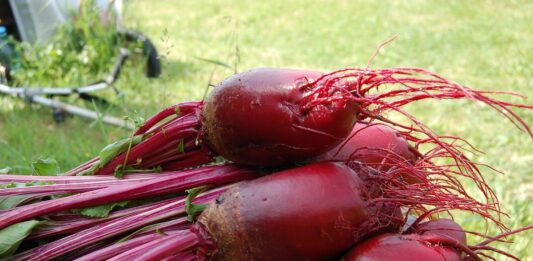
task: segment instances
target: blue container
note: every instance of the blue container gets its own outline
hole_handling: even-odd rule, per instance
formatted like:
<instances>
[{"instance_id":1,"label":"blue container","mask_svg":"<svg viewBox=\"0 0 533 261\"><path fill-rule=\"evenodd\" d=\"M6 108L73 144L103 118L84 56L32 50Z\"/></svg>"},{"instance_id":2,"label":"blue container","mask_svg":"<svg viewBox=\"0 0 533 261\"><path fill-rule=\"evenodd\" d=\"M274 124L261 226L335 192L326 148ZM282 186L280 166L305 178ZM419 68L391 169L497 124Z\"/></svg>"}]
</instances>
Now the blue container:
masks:
<instances>
[{"instance_id":1,"label":"blue container","mask_svg":"<svg viewBox=\"0 0 533 261\"><path fill-rule=\"evenodd\" d=\"M0 62L4 67L8 67L10 64L10 60L14 53L13 47L10 45L8 40L9 38L7 34L7 30L5 26L0 26Z\"/></svg>"}]
</instances>

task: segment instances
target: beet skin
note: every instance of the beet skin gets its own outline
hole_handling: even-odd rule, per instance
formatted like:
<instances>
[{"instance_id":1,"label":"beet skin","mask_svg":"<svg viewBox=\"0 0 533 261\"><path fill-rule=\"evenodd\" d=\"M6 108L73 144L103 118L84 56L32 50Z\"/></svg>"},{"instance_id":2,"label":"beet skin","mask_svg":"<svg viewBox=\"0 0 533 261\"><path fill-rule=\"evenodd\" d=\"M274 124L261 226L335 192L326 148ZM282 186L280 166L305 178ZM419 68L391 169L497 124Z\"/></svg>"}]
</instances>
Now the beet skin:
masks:
<instances>
[{"instance_id":1,"label":"beet skin","mask_svg":"<svg viewBox=\"0 0 533 261\"><path fill-rule=\"evenodd\" d=\"M415 164L421 155L407 140L401 133L386 125L382 124L375 124L357 123L346 140L334 148L311 161L338 161L342 162L357 161L374 168L382 171L386 171L396 166L399 161L410 165ZM416 174L407 171L401 175L410 184L423 182L420 176L419 178L420 173Z\"/></svg>"},{"instance_id":2,"label":"beet skin","mask_svg":"<svg viewBox=\"0 0 533 261\"><path fill-rule=\"evenodd\" d=\"M411 234L382 234L367 240L359 244L341 259L341 261L386 261L390 260L403 261L424 261L428 260L441 261L461 261L463 256L461 250L466 249L466 234L458 224L449 219L440 219L431 221L415 226Z\"/></svg>"},{"instance_id":3,"label":"beet skin","mask_svg":"<svg viewBox=\"0 0 533 261\"><path fill-rule=\"evenodd\" d=\"M392 159L414 163L420 153L416 151L400 133L392 128L382 124L373 124L357 123L353 129L347 140L320 157L326 160L333 160L340 161L357 160L375 167L380 166L386 170L395 163Z\"/></svg>"},{"instance_id":4,"label":"beet skin","mask_svg":"<svg viewBox=\"0 0 533 261\"><path fill-rule=\"evenodd\" d=\"M367 202L368 195L365 183L354 170L342 164L330 163L316 163L307 166L291 169L235 185L223 194L202 213L198 220L217 246L214 251L217 260L325 260L339 256L364 237L379 230L383 232L384 228L397 228L401 220L398 208L384 207L384 204L372 205Z\"/></svg>"},{"instance_id":5,"label":"beet skin","mask_svg":"<svg viewBox=\"0 0 533 261\"><path fill-rule=\"evenodd\" d=\"M220 83L206 100L202 117L206 139L213 150L228 159L241 164L264 167L284 165L319 155L327 151L340 143L347 137L356 121L356 109L352 101L340 99L324 101L308 106L314 99L309 99L302 100L309 92L300 86L321 76L321 72L290 69L261 68L234 75ZM335 93L329 94L334 97Z\"/></svg>"}]
</instances>

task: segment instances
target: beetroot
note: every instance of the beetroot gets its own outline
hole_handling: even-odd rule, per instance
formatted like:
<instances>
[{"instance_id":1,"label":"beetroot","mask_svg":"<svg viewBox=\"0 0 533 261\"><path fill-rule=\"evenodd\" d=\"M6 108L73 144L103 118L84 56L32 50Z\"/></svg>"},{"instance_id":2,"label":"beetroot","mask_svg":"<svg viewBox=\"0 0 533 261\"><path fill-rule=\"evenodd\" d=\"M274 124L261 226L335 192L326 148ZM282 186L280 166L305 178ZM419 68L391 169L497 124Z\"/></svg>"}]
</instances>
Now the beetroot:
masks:
<instances>
[{"instance_id":1,"label":"beetroot","mask_svg":"<svg viewBox=\"0 0 533 261\"><path fill-rule=\"evenodd\" d=\"M218 85L207 99L202 112L203 129L205 133L205 140L215 152L234 162L254 166L267 167L291 164L323 153L337 145L348 136L355 122L368 118L390 123L395 129L420 134L418 139L427 139L444 148L459 165L464 165L469 168L470 162L457 152L454 145L443 141L429 128L405 111L401 107L412 102L425 99L472 99L486 103L506 116L515 124L533 136L530 129L510 108L515 107L532 109L533 107L496 100L488 96L491 92L477 91L445 79L424 69L398 68L373 70L369 69L345 69L326 74L313 71L286 69L262 68L234 75ZM403 125L383 117L385 111L398 111L415 125ZM398 88L384 91L378 90L379 86L385 89L388 84L397 84Z\"/></svg>"},{"instance_id":2,"label":"beetroot","mask_svg":"<svg viewBox=\"0 0 533 261\"><path fill-rule=\"evenodd\" d=\"M340 162L355 161L360 162L366 165L379 170L386 171L400 163L413 165L423 158L422 154L408 142L406 138L403 134L384 124L368 123L361 122L356 124L347 139L339 145L326 153L317 157L312 161L342 161ZM402 173L402 177L410 183L422 182L423 177L418 177L411 172Z\"/></svg>"},{"instance_id":3,"label":"beetroot","mask_svg":"<svg viewBox=\"0 0 533 261\"><path fill-rule=\"evenodd\" d=\"M221 156L236 163L259 167L275 167L293 164L322 154L341 143L349 134L355 122L369 119L387 123L396 130L407 133L425 142L432 142L447 151L448 155L470 176L475 170L470 161L457 151L456 145L445 142L429 128L401 108L409 103L426 99L470 99L485 103L501 113L519 128L533 135L526 123L513 111L513 107L529 109L533 106L511 103L492 98L492 94L514 94L501 92L479 91L455 83L427 70L414 68L364 69L348 68L324 74L315 71L275 68L260 68L234 75L220 83L204 102L189 102L175 105L163 110L145 122L130 139L118 144L111 150L68 172L69 175L90 174L115 174L119 176L132 170L159 168L170 170L194 167L212 162L214 157ZM396 111L413 124L405 124L387 119L385 112Z\"/></svg>"},{"instance_id":4,"label":"beetroot","mask_svg":"<svg viewBox=\"0 0 533 261\"><path fill-rule=\"evenodd\" d=\"M308 93L298 88L298 82L305 83L319 77L322 73L311 71L285 69L263 68L235 75L225 80L215 88L206 101L203 114L203 123L205 127L206 139L213 150L228 159L241 164L260 166L275 166L290 163L323 153L341 142L349 133L355 123L355 105L349 100L340 100L316 106L309 110L302 110L302 100ZM337 95L332 91L331 96Z\"/></svg>"},{"instance_id":5,"label":"beetroot","mask_svg":"<svg viewBox=\"0 0 533 261\"><path fill-rule=\"evenodd\" d=\"M377 124L357 123L346 140L336 147L322 155L312 160L315 161L339 161L343 162L350 161L357 161L374 168L384 171L386 171L400 163L414 165L424 156L413 147L401 133L384 124ZM417 176L414 172L411 171L400 174L408 183L417 183L422 182L423 176Z\"/></svg>"},{"instance_id":6,"label":"beetroot","mask_svg":"<svg viewBox=\"0 0 533 261\"><path fill-rule=\"evenodd\" d=\"M394 234L381 234L358 245L341 260L346 261L386 261L390 260L405 261L424 261L428 260L437 261L461 261L461 257L460 253L452 248L440 245L439 237L434 241L430 241L432 238L415 234L404 235Z\"/></svg>"},{"instance_id":7,"label":"beetroot","mask_svg":"<svg viewBox=\"0 0 533 261\"><path fill-rule=\"evenodd\" d=\"M493 237L487 237L488 239L477 245L467 245L466 238L466 232L456 223L449 219L439 219L413 225L405 234L393 234L387 233L376 236L365 241L357 245L344 256L340 261L386 261L390 260L407 261L418 261L431 260L454 261L481 260L481 255L492 260L497 260L482 251L491 251L494 253L500 254L515 260L520 260L513 255L486 245L501 239L507 236L525 231L533 228L533 226L524 227L516 230L504 232L497 236ZM482 234L469 232L478 235Z\"/></svg>"},{"instance_id":8,"label":"beetroot","mask_svg":"<svg viewBox=\"0 0 533 261\"><path fill-rule=\"evenodd\" d=\"M441 219L434 220L422 223L416 225L411 229L422 235L436 235L443 238L449 238L457 240L460 243L464 245L467 243L466 234L460 226L452 220L450 219L441 218Z\"/></svg>"},{"instance_id":9,"label":"beetroot","mask_svg":"<svg viewBox=\"0 0 533 261\"><path fill-rule=\"evenodd\" d=\"M342 164L328 163L317 163L287 170L246 182L239 183L224 193L202 213L198 220L200 234L207 233L216 246L208 251L223 260L321 260L337 256L363 237L378 230L398 228L403 220L399 214L399 208L382 202L375 204L370 202L372 193L358 173Z\"/></svg>"},{"instance_id":10,"label":"beetroot","mask_svg":"<svg viewBox=\"0 0 533 261\"><path fill-rule=\"evenodd\" d=\"M347 139L335 148L320 156L318 160L324 160L345 161L354 160L362 162L375 168L381 168L384 170L390 169L397 161L402 161L414 163L422 156L399 132L388 126L383 124L375 124L357 123L350 134Z\"/></svg>"},{"instance_id":11,"label":"beetroot","mask_svg":"<svg viewBox=\"0 0 533 261\"><path fill-rule=\"evenodd\" d=\"M467 249L466 244L466 234L458 224L449 219L439 219L420 224L411 229L415 232L408 234L382 234L367 240L358 245L342 258L343 261L385 261L389 260L408 261L439 260L446 261L461 261L462 253L463 249ZM457 249L458 245L462 248Z\"/></svg>"}]
</instances>

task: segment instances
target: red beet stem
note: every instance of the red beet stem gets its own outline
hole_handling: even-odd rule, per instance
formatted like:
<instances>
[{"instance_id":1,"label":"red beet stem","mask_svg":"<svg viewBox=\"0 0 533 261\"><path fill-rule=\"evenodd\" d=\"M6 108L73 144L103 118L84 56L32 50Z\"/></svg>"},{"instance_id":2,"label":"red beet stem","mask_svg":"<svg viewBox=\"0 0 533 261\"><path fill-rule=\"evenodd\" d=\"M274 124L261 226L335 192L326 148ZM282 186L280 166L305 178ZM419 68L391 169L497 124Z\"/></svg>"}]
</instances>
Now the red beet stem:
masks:
<instances>
[{"instance_id":1,"label":"red beet stem","mask_svg":"<svg viewBox=\"0 0 533 261\"><path fill-rule=\"evenodd\" d=\"M117 180L76 183L60 184L44 185L32 186L28 187L14 188L0 189L0 197L4 196L25 195L36 194L40 194L44 193L48 195L68 194L85 192L109 187L114 185L121 184L133 184L140 183L147 179L129 179L125 180Z\"/></svg>"},{"instance_id":2,"label":"red beet stem","mask_svg":"<svg viewBox=\"0 0 533 261\"><path fill-rule=\"evenodd\" d=\"M190 139L194 140L198 135L198 128L191 126L175 126L158 133L157 133L138 144L132 147L130 151L127 151L117 156L103 167L95 172L95 175L102 174L113 174L118 165L123 165L128 166L142 160L143 156L153 150L155 150L164 145L169 141L182 139L186 141ZM176 153L182 153L177 151L176 151Z\"/></svg>"},{"instance_id":3,"label":"red beet stem","mask_svg":"<svg viewBox=\"0 0 533 261\"><path fill-rule=\"evenodd\" d=\"M188 230L184 230L177 233L166 236L132 249L128 251L109 259L110 261L129 260L158 261L170 256L195 247L199 242L198 236Z\"/></svg>"},{"instance_id":4,"label":"red beet stem","mask_svg":"<svg viewBox=\"0 0 533 261\"><path fill-rule=\"evenodd\" d=\"M181 115L189 113L195 110L199 109L203 102L186 102L174 105L173 105L162 110L144 122L142 126L137 129L134 135L143 134L160 122L170 116L175 115Z\"/></svg>"},{"instance_id":5,"label":"red beet stem","mask_svg":"<svg viewBox=\"0 0 533 261\"><path fill-rule=\"evenodd\" d=\"M175 140L170 140L162 146L157 148L154 150L147 153L145 157L150 157L154 155L159 155L163 152L168 153L178 150L178 146L182 143L183 151L189 151L194 149L198 149L198 147L196 139L173 139ZM167 136L169 130L176 130L181 129L185 127L194 127L198 125L197 119L199 118L194 115L190 114L178 119L170 121L164 125L159 127L151 133L150 137L159 133L161 133ZM170 150L174 148L176 150ZM198 138L197 136L193 138Z\"/></svg>"},{"instance_id":6,"label":"red beet stem","mask_svg":"<svg viewBox=\"0 0 533 261\"><path fill-rule=\"evenodd\" d=\"M195 139L189 139L186 145L183 140L177 139L175 140L170 140L165 144L162 145L162 146L143 155L143 159L141 164L136 164L140 166L148 163L149 161L153 161L155 157L155 159L165 159L172 156L177 155L181 155L193 151L200 149L195 144ZM149 166L153 166L156 164L149 164Z\"/></svg>"},{"instance_id":7,"label":"red beet stem","mask_svg":"<svg viewBox=\"0 0 533 261\"><path fill-rule=\"evenodd\" d=\"M55 258L75 250L80 249L89 245L126 232L131 231L156 222L185 214L184 205L185 207L185 199L176 199L174 202L166 204L158 208L148 211L105 222L47 244L43 245L37 247L18 254L11 259L16 260L47 260ZM228 188L223 187L210 191L206 192L197 197L194 202L197 204L204 204L210 202Z\"/></svg>"},{"instance_id":8,"label":"red beet stem","mask_svg":"<svg viewBox=\"0 0 533 261\"><path fill-rule=\"evenodd\" d=\"M170 219L170 220L162 222L152 225L148 228L144 229L137 234L133 235L131 235L131 238L135 238L139 236L144 236L144 235L156 232L164 232L168 231L177 230L189 229L192 223L187 220L187 217L183 217Z\"/></svg>"},{"instance_id":9,"label":"red beet stem","mask_svg":"<svg viewBox=\"0 0 533 261\"><path fill-rule=\"evenodd\" d=\"M135 207L114 211L105 218L90 218L77 215L72 215L76 217L60 221L47 221L44 226L40 226L30 234L27 238L29 240L39 239L59 235L70 234L100 223L126 216L139 214L145 212L164 206L166 204L176 201L176 198L164 200ZM185 199L181 197L177 199Z\"/></svg>"},{"instance_id":10,"label":"red beet stem","mask_svg":"<svg viewBox=\"0 0 533 261\"><path fill-rule=\"evenodd\" d=\"M90 182L111 181L116 181L117 179L112 176L42 176L20 175L0 175L0 183L22 183L38 181L51 182L55 184L86 183L84 182L92 183ZM124 177L124 180L136 180L149 179L163 175L161 173L157 173L151 174L147 173L137 174L133 173Z\"/></svg>"},{"instance_id":11,"label":"red beet stem","mask_svg":"<svg viewBox=\"0 0 533 261\"><path fill-rule=\"evenodd\" d=\"M207 261L204 259L198 258L194 253L184 252L182 252L168 257L160 260L161 261L174 261L178 260L181 261Z\"/></svg>"},{"instance_id":12,"label":"red beet stem","mask_svg":"<svg viewBox=\"0 0 533 261\"><path fill-rule=\"evenodd\" d=\"M15 208L0 214L0 229L15 223L50 213L62 211L71 209L97 205L149 196L153 196L171 193L182 193L187 189L203 185L213 184L218 186L229 183L249 179L257 172L229 165L224 166L213 166L192 170L177 172L173 175L140 182L136 184L130 184L118 185L61 198L36 203Z\"/></svg>"},{"instance_id":13,"label":"red beet stem","mask_svg":"<svg viewBox=\"0 0 533 261\"><path fill-rule=\"evenodd\" d=\"M118 167L124 168L128 166L133 167L143 166L143 168L148 169L159 166L146 164L145 161L154 162L161 164L171 161L173 156L196 150L204 153L207 155L199 155L196 161L190 161L190 164L199 164L184 166L187 167L192 167L207 163L211 161L211 153L203 148L197 141L200 135L200 125L199 116L202 102L190 102L175 105L165 109L150 119L140 128L133 135L142 135L143 139L139 144L134 144L127 150L115 156L108 162L104 166L100 166L101 162L97 157L69 171L64 175L84 175L93 174L108 175L113 174ZM163 122L167 117L176 114L178 107L180 112L178 116L165 122ZM186 145L183 150L178 147L180 142Z\"/></svg>"},{"instance_id":14,"label":"red beet stem","mask_svg":"<svg viewBox=\"0 0 533 261\"><path fill-rule=\"evenodd\" d=\"M187 168L191 166L199 166L212 162L213 158L212 153L207 151L205 151L197 153L195 153L189 157L182 159L168 162L163 165L162 164L162 168L170 171L174 170L178 170Z\"/></svg>"},{"instance_id":15,"label":"red beet stem","mask_svg":"<svg viewBox=\"0 0 533 261\"><path fill-rule=\"evenodd\" d=\"M98 163L99 159L98 157L95 157L80 165L74 168L63 174L65 176L69 176L76 175L81 172L85 170L90 168L93 164Z\"/></svg>"},{"instance_id":16,"label":"red beet stem","mask_svg":"<svg viewBox=\"0 0 533 261\"><path fill-rule=\"evenodd\" d=\"M112 257L116 256L128 250L164 237L166 235L155 233L150 234L123 242L117 243L107 247L102 248L93 252L89 254L76 259L76 261L102 261L107 260ZM168 232L165 234L171 235L177 232Z\"/></svg>"},{"instance_id":17,"label":"red beet stem","mask_svg":"<svg viewBox=\"0 0 533 261\"><path fill-rule=\"evenodd\" d=\"M154 159L150 159L143 162L138 166L142 169L146 168L149 166L162 166L162 169L167 170L176 170L181 169L192 166L198 166L212 162L213 158L211 151L204 147L204 148L181 153L182 154L176 154L175 152L169 155L161 155ZM178 163L184 167L178 168Z\"/></svg>"}]
</instances>

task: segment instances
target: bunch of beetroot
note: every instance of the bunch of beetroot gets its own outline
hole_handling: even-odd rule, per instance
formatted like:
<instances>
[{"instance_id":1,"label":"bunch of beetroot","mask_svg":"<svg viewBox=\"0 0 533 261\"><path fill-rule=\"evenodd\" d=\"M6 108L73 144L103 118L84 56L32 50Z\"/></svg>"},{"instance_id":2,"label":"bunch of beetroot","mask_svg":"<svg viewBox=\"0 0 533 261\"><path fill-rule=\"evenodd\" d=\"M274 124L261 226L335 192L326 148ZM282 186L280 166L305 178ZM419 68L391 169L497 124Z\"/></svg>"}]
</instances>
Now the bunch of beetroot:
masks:
<instances>
[{"instance_id":1,"label":"bunch of beetroot","mask_svg":"<svg viewBox=\"0 0 533 261\"><path fill-rule=\"evenodd\" d=\"M423 69L393 68L389 69L345 69L325 74L320 72L288 69L257 69L232 76L219 84L205 101L181 103L163 110L149 119L129 137L106 146L97 157L61 175L49 176L0 175L0 202L9 202L0 212L0 257L16 260L342 260L478 260L488 256L486 250L515 258L511 255L487 245L517 231L509 231L499 218L502 214L495 194L485 181L476 163L464 154L476 150L460 137L438 135L402 108L405 104L425 99L470 99L486 103L533 137L533 132L512 109L533 109L533 106L510 103L493 98L499 92L479 91L463 86ZM456 210L466 211L498 225L504 232L477 245L467 245L465 231L450 219L441 218ZM388 111L404 115L404 120L395 121L388 118ZM466 191L466 183L480 191ZM479 192L485 197L477 200L473 195Z\"/></svg>"}]
</instances>

